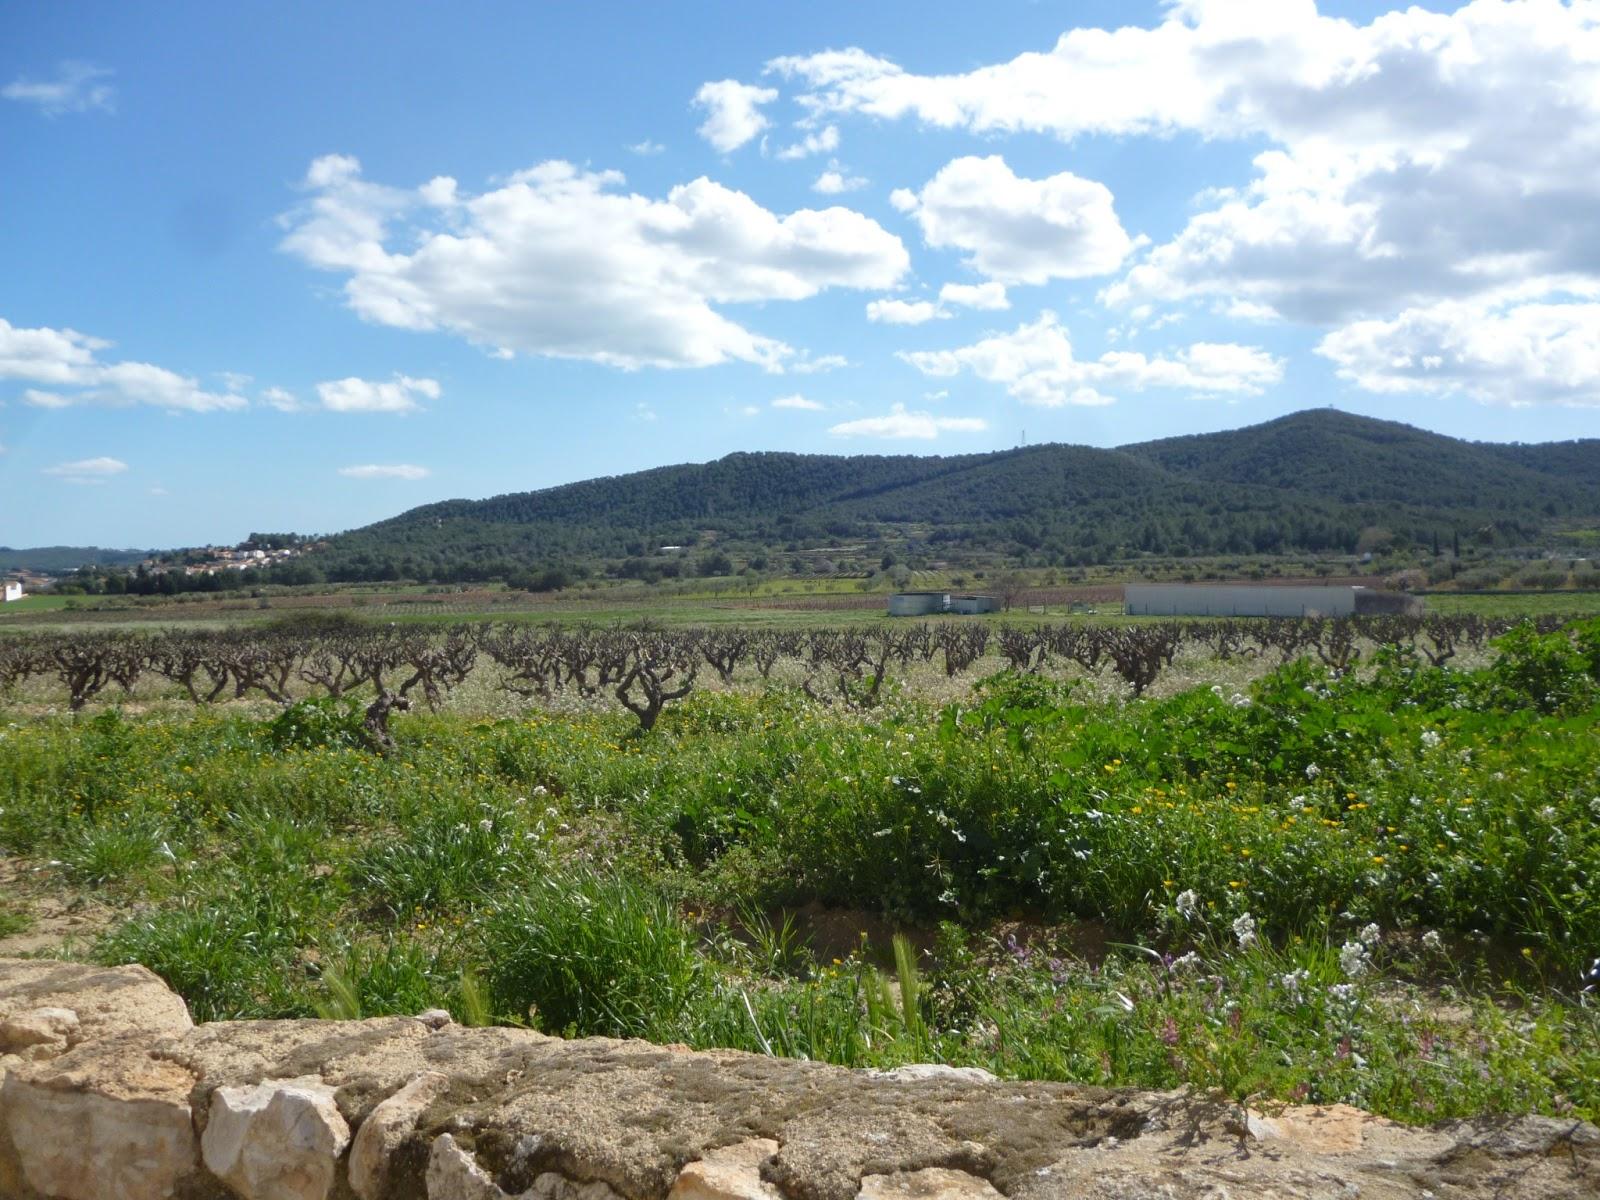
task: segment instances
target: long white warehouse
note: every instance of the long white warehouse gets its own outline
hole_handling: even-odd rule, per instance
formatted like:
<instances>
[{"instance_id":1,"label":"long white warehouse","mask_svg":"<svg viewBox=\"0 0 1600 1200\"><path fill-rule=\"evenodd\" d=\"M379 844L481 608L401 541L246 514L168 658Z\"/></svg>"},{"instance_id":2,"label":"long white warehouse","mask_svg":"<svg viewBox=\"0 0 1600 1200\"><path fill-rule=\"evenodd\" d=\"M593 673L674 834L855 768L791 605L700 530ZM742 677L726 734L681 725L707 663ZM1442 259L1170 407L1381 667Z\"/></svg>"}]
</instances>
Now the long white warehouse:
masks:
<instances>
[{"instance_id":1,"label":"long white warehouse","mask_svg":"<svg viewBox=\"0 0 1600 1200\"><path fill-rule=\"evenodd\" d=\"M1406 594L1349 586L1171 585L1131 585L1125 588L1125 611L1128 615L1229 617L1236 616L1347 616L1363 613L1408 613L1420 609L1420 601Z\"/></svg>"}]
</instances>

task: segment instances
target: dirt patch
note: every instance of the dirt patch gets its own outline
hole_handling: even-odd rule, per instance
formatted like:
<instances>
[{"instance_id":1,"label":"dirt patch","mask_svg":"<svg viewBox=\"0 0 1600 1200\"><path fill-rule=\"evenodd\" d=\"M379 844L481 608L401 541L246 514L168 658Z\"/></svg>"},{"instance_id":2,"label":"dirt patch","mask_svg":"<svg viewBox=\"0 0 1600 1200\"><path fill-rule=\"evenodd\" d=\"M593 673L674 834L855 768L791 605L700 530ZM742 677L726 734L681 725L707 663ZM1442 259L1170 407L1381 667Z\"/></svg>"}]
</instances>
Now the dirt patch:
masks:
<instances>
[{"instance_id":1,"label":"dirt patch","mask_svg":"<svg viewBox=\"0 0 1600 1200\"><path fill-rule=\"evenodd\" d=\"M20 858L0 855L0 956L17 957L53 953L65 949L81 949L117 920L117 910L98 899L72 890L56 869Z\"/></svg>"}]
</instances>

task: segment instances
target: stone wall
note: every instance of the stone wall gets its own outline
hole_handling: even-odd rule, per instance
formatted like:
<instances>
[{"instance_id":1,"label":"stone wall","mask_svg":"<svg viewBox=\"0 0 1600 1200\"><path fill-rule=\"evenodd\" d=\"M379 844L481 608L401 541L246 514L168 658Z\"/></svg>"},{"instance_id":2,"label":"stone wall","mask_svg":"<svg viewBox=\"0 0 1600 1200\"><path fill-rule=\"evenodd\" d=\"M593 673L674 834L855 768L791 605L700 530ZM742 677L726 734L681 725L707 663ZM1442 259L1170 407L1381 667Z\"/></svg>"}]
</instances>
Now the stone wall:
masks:
<instances>
[{"instance_id":1,"label":"stone wall","mask_svg":"<svg viewBox=\"0 0 1600 1200\"><path fill-rule=\"evenodd\" d=\"M1406 1128L1341 1106L1256 1112L1185 1095L995 1081L984 1072L929 1066L882 1072L606 1039L564 1041L521 1030L460 1028L442 1013L351 1022L287 1021L191 1023L182 1001L145 969L0 959L0 1197L18 1200L195 1200L236 1195L251 1200L504 1200L999 1200L1352 1197L1535 1198L1600 1197L1600 1131L1586 1123L1533 1118L1455 1122L1428 1129Z\"/></svg>"}]
</instances>

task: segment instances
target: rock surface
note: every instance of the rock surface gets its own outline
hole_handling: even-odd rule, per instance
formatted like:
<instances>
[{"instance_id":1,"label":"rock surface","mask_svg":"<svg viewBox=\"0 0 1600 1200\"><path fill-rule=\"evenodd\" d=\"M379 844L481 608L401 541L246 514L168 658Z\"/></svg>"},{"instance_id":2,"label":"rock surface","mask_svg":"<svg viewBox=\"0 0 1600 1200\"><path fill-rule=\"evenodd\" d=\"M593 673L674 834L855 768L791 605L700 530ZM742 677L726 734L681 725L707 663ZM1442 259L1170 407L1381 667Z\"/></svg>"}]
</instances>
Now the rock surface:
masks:
<instances>
[{"instance_id":1,"label":"rock surface","mask_svg":"<svg viewBox=\"0 0 1600 1200\"><path fill-rule=\"evenodd\" d=\"M1600 1130L1586 1123L1535 1118L1457 1122L1415 1130L1342 1106L1245 1112L1198 1096L993 1081L981 1073L921 1068L891 1072L852 1071L804 1062L601 1039L566 1042L523 1030L471 1028L407 1017L350 1022L298 1021L221 1022L192 1028L181 1002L144 970L0 960L0 1028L19 1050L0 1059L0 1198L11 1200L192 1200L356 1197L360 1200L916 1200L1201 1200L1319 1197L1570 1200L1600 1196Z\"/></svg>"},{"instance_id":2,"label":"rock surface","mask_svg":"<svg viewBox=\"0 0 1600 1200\"><path fill-rule=\"evenodd\" d=\"M334 1102L334 1090L316 1077L274 1080L248 1086L223 1086L212 1092L209 1120L200 1143L205 1166L246 1200L326 1200L332 1191L338 1172L339 1159L351 1139L349 1127Z\"/></svg>"}]
</instances>

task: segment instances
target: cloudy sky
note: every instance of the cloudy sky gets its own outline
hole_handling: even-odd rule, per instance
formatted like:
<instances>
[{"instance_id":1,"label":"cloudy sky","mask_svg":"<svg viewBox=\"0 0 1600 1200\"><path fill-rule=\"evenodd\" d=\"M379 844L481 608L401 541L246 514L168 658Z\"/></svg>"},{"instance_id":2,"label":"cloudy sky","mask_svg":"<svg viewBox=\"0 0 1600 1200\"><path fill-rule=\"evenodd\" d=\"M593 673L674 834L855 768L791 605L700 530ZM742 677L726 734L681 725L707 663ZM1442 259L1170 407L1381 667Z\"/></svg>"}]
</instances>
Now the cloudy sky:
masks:
<instances>
[{"instance_id":1,"label":"cloudy sky","mask_svg":"<svg viewBox=\"0 0 1600 1200\"><path fill-rule=\"evenodd\" d=\"M1600 434L1600 0L1481 0L1413 6L1311 0L917 3L531 5L31 4L0 13L0 544L172 545L241 538L252 530L334 531L447 496L477 497L745 450L956 454L1051 440L1102 445L1228 428L1323 404L1478 439L1538 441Z\"/></svg>"}]
</instances>

